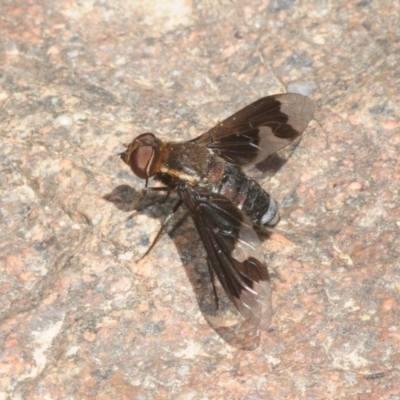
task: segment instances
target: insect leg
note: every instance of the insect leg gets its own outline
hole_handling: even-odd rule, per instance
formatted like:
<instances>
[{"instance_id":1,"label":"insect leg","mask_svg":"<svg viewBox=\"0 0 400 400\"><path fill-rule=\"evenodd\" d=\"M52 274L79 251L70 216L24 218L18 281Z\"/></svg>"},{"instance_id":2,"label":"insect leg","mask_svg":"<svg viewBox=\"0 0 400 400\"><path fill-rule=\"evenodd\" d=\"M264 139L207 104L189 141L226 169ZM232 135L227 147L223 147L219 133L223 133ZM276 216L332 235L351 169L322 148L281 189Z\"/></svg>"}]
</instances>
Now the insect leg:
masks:
<instances>
[{"instance_id":1,"label":"insect leg","mask_svg":"<svg viewBox=\"0 0 400 400\"><path fill-rule=\"evenodd\" d=\"M169 188L164 188L168 190L166 195L164 199L158 202L159 204L163 204L169 197L170 192Z\"/></svg>"},{"instance_id":2,"label":"insect leg","mask_svg":"<svg viewBox=\"0 0 400 400\"><path fill-rule=\"evenodd\" d=\"M213 288L214 298L215 296L216 306L218 310L219 308L219 302L217 293L215 285L215 278L214 271L212 267L208 258L207 259L207 264Z\"/></svg>"},{"instance_id":3,"label":"insect leg","mask_svg":"<svg viewBox=\"0 0 400 400\"><path fill-rule=\"evenodd\" d=\"M181 200L179 200L175 205L167 217L164 221L160 229L152 243L148 249L141 258L141 259L148 255L151 250L154 246L160 237L168 222L173 215L179 208L182 205L183 201ZM153 188L156 189L158 188Z\"/></svg>"},{"instance_id":4,"label":"insect leg","mask_svg":"<svg viewBox=\"0 0 400 400\"><path fill-rule=\"evenodd\" d=\"M138 206L145 198L146 197L148 192L151 191L168 191L166 197L160 202L163 203L166 201L168 197L170 192L170 188L167 187L146 187L142 189L142 192L140 197L133 205L131 210L135 210ZM128 221L134 217L135 213L132 213L127 219L126 221ZM147 186L147 182L146 181L146 186Z\"/></svg>"},{"instance_id":5,"label":"insect leg","mask_svg":"<svg viewBox=\"0 0 400 400\"><path fill-rule=\"evenodd\" d=\"M167 196L160 202L163 203L164 203L168 197L169 196L170 188L166 187L146 187L142 189L142 190L140 198L135 202L132 208L134 209L144 200L147 195L147 193L151 191L151 192L164 191L168 191Z\"/></svg>"}]
</instances>

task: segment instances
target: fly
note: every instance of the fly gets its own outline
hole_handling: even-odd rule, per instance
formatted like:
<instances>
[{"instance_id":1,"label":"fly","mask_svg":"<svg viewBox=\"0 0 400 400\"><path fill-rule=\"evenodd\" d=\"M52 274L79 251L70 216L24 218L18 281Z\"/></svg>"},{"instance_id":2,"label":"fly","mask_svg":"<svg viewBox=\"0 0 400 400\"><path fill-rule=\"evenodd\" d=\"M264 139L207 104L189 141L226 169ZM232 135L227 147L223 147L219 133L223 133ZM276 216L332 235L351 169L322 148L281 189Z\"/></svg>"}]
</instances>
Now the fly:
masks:
<instances>
[{"instance_id":1,"label":"fly","mask_svg":"<svg viewBox=\"0 0 400 400\"><path fill-rule=\"evenodd\" d=\"M268 329L272 315L270 279L261 246L256 230L275 225L279 221L278 204L258 183L243 172L242 167L261 162L272 154L288 145L304 131L312 118L314 106L310 99L300 94L287 93L264 97L247 106L195 139L184 142L161 141L152 133L144 133L135 138L121 155L122 159L139 178L147 180L141 198L149 191L176 191L179 199L164 223L149 251L160 236L164 226L176 210L183 204L187 207L207 253L207 261L211 276L215 273L227 294L247 322L257 329ZM150 178L163 183L163 187L147 187Z\"/></svg>"}]
</instances>

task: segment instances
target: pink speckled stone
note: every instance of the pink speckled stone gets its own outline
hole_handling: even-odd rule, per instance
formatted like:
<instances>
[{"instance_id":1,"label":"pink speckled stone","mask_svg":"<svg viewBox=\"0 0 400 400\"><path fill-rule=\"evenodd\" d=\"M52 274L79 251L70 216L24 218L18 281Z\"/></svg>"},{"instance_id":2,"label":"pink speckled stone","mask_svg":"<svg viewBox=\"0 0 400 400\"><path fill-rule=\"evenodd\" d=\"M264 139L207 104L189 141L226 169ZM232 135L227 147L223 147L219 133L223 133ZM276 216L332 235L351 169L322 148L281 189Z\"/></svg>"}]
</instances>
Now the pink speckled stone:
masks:
<instances>
[{"instance_id":1,"label":"pink speckled stone","mask_svg":"<svg viewBox=\"0 0 400 400\"><path fill-rule=\"evenodd\" d=\"M0 399L310 399L399 400L400 386L400 117L400 3L377 1L298 2L287 0L219 2L169 1L73 1L15 0L0 3ZM144 184L132 174L116 155L139 133L153 131L163 139L186 140L196 136L245 105L265 95L294 89L310 96L316 103L314 119L298 144L249 171L280 204L281 223L261 240L272 279L274 313L270 330L258 334L237 328L238 317L227 298L221 297L221 310L216 312L203 249L189 217L174 228L173 221L150 254L141 259L175 201L159 204L149 199L134 212L132 208Z\"/></svg>"}]
</instances>

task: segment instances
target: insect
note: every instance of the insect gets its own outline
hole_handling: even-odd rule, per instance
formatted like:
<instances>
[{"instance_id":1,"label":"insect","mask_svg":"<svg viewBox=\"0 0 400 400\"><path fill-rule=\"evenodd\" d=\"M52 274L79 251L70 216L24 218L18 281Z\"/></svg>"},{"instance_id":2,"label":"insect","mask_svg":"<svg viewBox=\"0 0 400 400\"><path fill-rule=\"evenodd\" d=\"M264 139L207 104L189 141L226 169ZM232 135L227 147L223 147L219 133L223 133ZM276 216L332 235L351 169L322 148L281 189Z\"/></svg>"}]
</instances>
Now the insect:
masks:
<instances>
[{"instance_id":1,"label":"insect","mask_svg":"<svg viewBox=\"0 0 400 400\"><path fill-rule=\"evenodd\" d=\"M120 155L122 159L139 178L146 180L140 201L151 191L166 191L168 195L173 189L180 198L168 216L147 253L151 250L174 212L183 204L187 207L196 227L207 254L207 261L215 296L214 272L231 300L247 322L257 329L268 329L272 315L270 279L259 239L256 231L275 224L279 221L278 205L261 186L242 171L242 166L258 163L296 139L305 129L312 118L314 106L310 99L300 94L286 93L264 97L245 107L197 138L184 142L163 142L152 133L144 133L135 138ZM160 181L165 187L148 187L149 178Z\"/></svg>"}]
</instances>

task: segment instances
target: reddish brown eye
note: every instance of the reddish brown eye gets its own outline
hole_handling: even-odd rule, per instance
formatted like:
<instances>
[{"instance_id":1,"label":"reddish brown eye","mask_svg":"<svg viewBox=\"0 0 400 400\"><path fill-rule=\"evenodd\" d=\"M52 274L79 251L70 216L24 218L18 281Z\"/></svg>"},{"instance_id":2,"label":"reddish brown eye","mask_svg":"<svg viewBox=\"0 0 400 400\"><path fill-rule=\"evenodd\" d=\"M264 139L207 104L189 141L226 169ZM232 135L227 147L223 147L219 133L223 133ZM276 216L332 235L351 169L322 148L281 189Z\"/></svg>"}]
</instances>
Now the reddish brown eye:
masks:
<instances>
[{"instance_id":1,"label":"reddish brown eye","mask_svg":"<svg viewBox=\"0 0 400 400\"><path fill-rule=\"evenodd\" d=\"M130 155L129 164L132 170L139 178L144 179L148 179L147 168L152 158L154 149L150 146L143 145L134 150Z\"/></svg>"}]
</instances>

